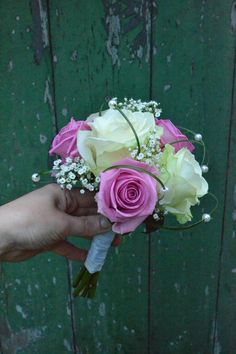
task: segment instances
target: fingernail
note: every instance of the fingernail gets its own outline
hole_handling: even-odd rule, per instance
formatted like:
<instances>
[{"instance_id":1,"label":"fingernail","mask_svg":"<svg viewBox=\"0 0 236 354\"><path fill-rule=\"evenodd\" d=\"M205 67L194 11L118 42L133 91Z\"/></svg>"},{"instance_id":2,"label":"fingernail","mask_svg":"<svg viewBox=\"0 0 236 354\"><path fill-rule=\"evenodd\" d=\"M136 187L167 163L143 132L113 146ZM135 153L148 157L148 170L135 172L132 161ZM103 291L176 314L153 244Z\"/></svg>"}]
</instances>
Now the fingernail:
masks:
<instances>
[{"instance_id":1,"label":"fingernail","mask_svg":"<svg viewBox=\"0 0 236 354\"><path fill-rule=\"evenodd\" d=\"M103 216L101 216L100 219L100 224L103 229L111 229L112 227L112 226L108 219Z\"/></svg>"}]
</instances>

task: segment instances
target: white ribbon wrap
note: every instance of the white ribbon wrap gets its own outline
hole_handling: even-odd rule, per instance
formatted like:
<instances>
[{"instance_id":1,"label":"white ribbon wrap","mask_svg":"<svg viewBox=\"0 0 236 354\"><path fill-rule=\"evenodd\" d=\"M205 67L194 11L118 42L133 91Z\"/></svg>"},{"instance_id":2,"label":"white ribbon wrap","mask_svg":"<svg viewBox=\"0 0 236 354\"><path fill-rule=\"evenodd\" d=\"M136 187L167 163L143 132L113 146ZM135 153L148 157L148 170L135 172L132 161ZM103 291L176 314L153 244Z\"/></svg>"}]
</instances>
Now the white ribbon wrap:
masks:
<instances>
[{"instance_id":1,"label":"white ribbon wrap","mask_svg":"<svg viewBox=\"0 0 236 354\"><path fill-rule=\"evenodd\" d=\"M92 241L86 260L84 264L87 269L91 274L101 271L103 265L105 261L108 251L115 236L115 234L113 231L109 231L109 232L95 236Z\"/></svg>"}]
</instances>

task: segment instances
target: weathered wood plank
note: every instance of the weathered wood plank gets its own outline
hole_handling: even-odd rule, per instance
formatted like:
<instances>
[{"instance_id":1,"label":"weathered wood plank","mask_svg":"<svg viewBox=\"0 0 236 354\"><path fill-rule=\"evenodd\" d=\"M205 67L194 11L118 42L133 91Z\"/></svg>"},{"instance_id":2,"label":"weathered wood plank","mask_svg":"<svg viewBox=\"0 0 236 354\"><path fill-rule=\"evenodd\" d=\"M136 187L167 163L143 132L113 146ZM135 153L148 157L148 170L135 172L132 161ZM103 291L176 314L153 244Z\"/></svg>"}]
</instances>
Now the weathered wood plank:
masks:
<instances>
[{"instance_id":1,"label":"weathered wood plank","mask_svg":"<svg viewBox=\"0 0 236 354\"><path fill-rule=\"evenodd\" d=\"M218 297L215 320L214 337L214 354L221 353L236 353L236 347L235 329L236 319L236 312L235 308L236 298L236 242L236 178L236 141L235 137L236 127L236 84L235 80L236 66L236 48L234 48L234 55L232 58L234 62L234 66L232 74L232 88L231 115L230 124L231 132L229 142L229 148L227 161L227 174L225 194L225 200L223 218L221 246L219 270ZM231 8L231 20L232 34L235 40L236 22L236 4L234 1Z\"/></svg>"},{"instance_id":2,"label":"weathered wood plank","mask_svg":"<svg viewBox=\"0 0 236 354\"><path fill-rule=\"evenodd\" d=\"M53 54L56 59L55 64L56 99L59 115L59 125L63 126L69 119L71 115L84 120L92 111L97 111L106 96L132 97L148 99L150 82L150 22L149 1L95 1L90 0L65 2L59 1L52 1L50 7L52 31ZM148 322L148 245L147 238L138 232L132 239L128 238L118 250L111 250L109 257L102 274L96 300L92 301L78 299L74 300L77 347L81 349L82 353L147 353L148 347L148 338L147 334ZM80 264L73 264L73 275L79 270Z\"/></svg>"},{"instance_id":3,"label":"weathered wood plank","mask_svg":"<svg viewBox=\"0 0 236 354\"><path fill-rule=\"evenodd\" d=\"M233 63L233 38L230 25L231 1L218 2L192 1L181 2L165 1L158 1L158 19L154 34L154 44L155 48L153 60L153 97L158 99L162 102L163 110L163 117L172 118L175 123L202 132L206 142L210 158L210 170L207 176L211 191L215 192L219 200L219 208L213 221L188 233L171 234L165 231L152 240L152 244L151 313L151 330L150 334L151 346L150 353L211 353L213 348L212 341L214 326L220 248L226 177L226 161L230 124L230 109ZM209 206L208 200L204 205L205 211Z\"/></svg>"},{"instance_id":4,"label":"weathered wood plank","mask_svg":"<svg viewBox=\"0 0 236 354\"><path fill-rule=\"evenodd\" d=\"M157 25L149 20L156 15L155 5L150 11L150 1L76 1L64 2L57 0L47 1L33 0L29 4L1 1L0 8L1 54L0 59L0 114L0 146L3 157L0 161L1 171L1 204L33 188L29 177L34 170L47 168L47 151L56 126L55 109L57 110L59 127L65 125L72 114L82 119L97 108L106 96L132 96L148 99L150 93L161 102L164 112L163 117L173 118L174 122L201 131L205 137L211 159L208 178L212 190L219 197L220 206L213 222L190 233L178 234L153 234L150 243L140 232L127 241L117 250L112 250L101 278L97 299L93 301L78 299L73 302L73 312L71 317L70 295L68 291L66 262L50 255L40 256L29 262L16 265L3 265L0 271L0 351L12 353L17 347L21 353L110 353L205 353L232 353L236 350L234 301L235 297L235 220L231 218L234 209L235 153L234 143L235 111L230 112L233 67L234 37L231 27L235 27L235 4L229 1L212 3L187 0L183 2L159 1ZM80 266L74 263L70 265L70 276L78 271ZM50 35L48 31L48 21L51 25L52 41L52 53L50 53ZM231 128L230 151L227 144ZM224 173L229 165L229 177ZM77 244L89 245L78 240ZM229 155L228 165L226 159L227 151Z\"/></svg>"},{"instance_id":5,"label":"weathered wood plank","mask_svg":"<svg viewBox=\"0 0 236 354\"><path fill-rule=\"evenodd\" d=\"M33 189L31 178L32 171L47 169L47 159L48 148L54 132L55 118L53 106L52 87L52 76L47 19L46 1L33 0L29 2L9 1L1 1L0 8L1 53L0 58L0 111L1 171L0 188L1 192L0 201L4 203L21 195ZM68 299L67 268L64 260L50 254L45 254L25 263L15 264L5 264L1 266L0 324L0 336L1 350L5 353L62 353L71 351L72 336L70 306Z\"/></svg>"}]
</instances>

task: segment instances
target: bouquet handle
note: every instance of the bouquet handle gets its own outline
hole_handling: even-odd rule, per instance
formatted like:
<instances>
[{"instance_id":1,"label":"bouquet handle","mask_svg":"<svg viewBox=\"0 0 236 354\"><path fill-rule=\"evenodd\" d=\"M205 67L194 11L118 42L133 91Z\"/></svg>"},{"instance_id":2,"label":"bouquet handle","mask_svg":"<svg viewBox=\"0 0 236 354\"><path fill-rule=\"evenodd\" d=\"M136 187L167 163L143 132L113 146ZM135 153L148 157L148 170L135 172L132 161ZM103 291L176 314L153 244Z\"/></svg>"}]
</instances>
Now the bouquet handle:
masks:
<instances>
[{"instance_id":1,"label":"bouquet handle","mask_svg":"<svg viewBox=\"0 0 236 354\"><path fill-rule=\"evenodd\" d=\"M74 296L80 296L89 298L93 298L95 296L98 278L104 263L107 256L108 251L115 236L115 234L112 230L103 234L96 235L93 239L85 262L83 267L73 283L73 287L75 288L74 292Z\"/></svg>"}]
</instances>

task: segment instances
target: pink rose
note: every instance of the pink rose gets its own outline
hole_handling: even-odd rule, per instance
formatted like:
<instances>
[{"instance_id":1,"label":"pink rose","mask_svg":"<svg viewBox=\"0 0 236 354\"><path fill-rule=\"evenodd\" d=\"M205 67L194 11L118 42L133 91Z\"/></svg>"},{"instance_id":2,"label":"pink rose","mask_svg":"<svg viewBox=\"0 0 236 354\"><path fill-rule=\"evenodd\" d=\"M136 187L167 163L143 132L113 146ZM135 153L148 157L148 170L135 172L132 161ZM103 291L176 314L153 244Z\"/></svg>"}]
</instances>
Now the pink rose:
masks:
<instances>
[{"instance_id":1,"label":"pink rose","mask_svg":"<svg viewBox=\"0 0 236 354\"><path fill-rule=\"evenodd\" d=\"M67 125L63 127L55 137L52 143L52 146L49 152L51 155L54 154L58 154L60 157L64 159L68 157L75 157L79 156L79 152L77 148L77 134L78 130L91 130L87 122L83 121L75 121L72 117L71 120Z\"/></svg>"},{"instance_id":2,"label":"pink rose","mask_svg":"<svg viewBox=\"0 0 236 354\"><path fill-rule=\"evenodd\" d=\"M161 144L163 145L171 143L178 140L187 140L186 142L181 142L173 144L174 148L175 148L175 152L177 152L181 149L185 147L191 152L195 149L194 145L193 144L189 142L187 137L169 120L163 120L159 119L158 121L156 118L156 125L162 127L163 127L164 131L163 135L161 137Z\"/></svg>"},{"instance_id":3,"label":"pink rose","mask_svg":"<svg viewBox=\"0 0 236 354\"><path fill-rule=\"evenodd\" d=\"M104 215L112 222L114 222L113 229L114 232L122 234L134 231L147 217L152 214L158 199L157 190L157 183L155 179L146 173L129 168L123 168L112 169L105 172L101 173L101 180L100 189L96 196L98 207L98 212ZM129 158L126 158L113 165L126 165L143 168L147 171L157 174L157 170L149 165L148 164L136 161Z\"/></svg>"}]
</instances>

